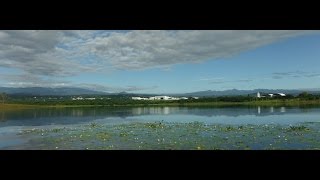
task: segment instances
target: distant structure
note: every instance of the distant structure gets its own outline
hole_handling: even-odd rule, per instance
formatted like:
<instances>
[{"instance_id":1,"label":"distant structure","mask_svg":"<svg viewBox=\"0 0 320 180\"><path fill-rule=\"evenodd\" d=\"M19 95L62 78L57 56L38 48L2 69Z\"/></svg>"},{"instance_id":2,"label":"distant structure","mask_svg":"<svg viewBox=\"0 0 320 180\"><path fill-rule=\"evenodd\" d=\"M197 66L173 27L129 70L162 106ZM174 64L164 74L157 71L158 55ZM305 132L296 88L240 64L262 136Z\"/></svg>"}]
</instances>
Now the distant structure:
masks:
<instances>
[{"instance_id":1,"label":"distant structure","mask_svg":"<svg viewBox=\"0 0 320 180\"><path fill-rule=\"evenodd\" d=\"M79 97L75 98L72 98L72 100L83 100L85 98Z\"/></svg>"},{"instance_id":2,"label":"distant structure","mask_svg":"<svg viewBox=\"0 0 320 180\"><path fill-rule=\"evenodd\" d=\"M261 98L261 96L260 92L257 92L257 98Z\"/></svg>"},{"instance_id":3,"label":"distant structure","mask_svg":"<svg viewBox=\"0 0 320 180\"><path fill-rule=\"evenodd\" d=\"M267 97L266 96L273 98L271 97L285 97L286 95L287 94L281 93L269 93L265 94L265 92L262 96L262 93L258 92L257 93L257 98Z\"/></svg>"},{"instance_id":4,"label":"distant structure","mask_svg":"<svg viewBox=\"0 0 320 180\"><path fill-rule=\"evenodd\" d=\"M80 96L79 97L73 98L72 99L73 101L78 100L96 100L96 98L84 98Z\"/></svg>"},{"instance_id":5,"label":"distant structure","mask_svg":"<svg viewBox=\"0 0 320 180\"><path fill-rule=\"evenodd\" d=\"M148 98L142 97L132 97L132 100L187 100L190 98L186 97L179 97L163 96L153 96ZM192 99L199 99L199 97L192 97Z\"/></svg>"},{"instance_id":6,"label":"distant structure","mask_svg":"<svg viewBox=\"0 0 320 180\"><path fill-rule=\"evenodd\" d=\"M283 96L283 97L287 95L283 93L278 93L278 95Z\"/></svg>"},{"instance_id":7,"label":"distant structure","mask_svg":"<svg viewBox=\"0 0 320 180\"><path fill-rule=\"evenodd\" d=\"M136 97L132 97L133 100L148 100L148 98Z\"/></svg>"},{"instance_id":8,"label":"distant structure","mask_svg":"<svg viewBox=\"0 0 320 180\"><path fill-rule=\"evenodd\" d=\"M96 98L84 98L87 100L96 100Z\"/></svg>"},{"instance_id":9,"label":"distant structure","mask_svg":"<svg viewBox=\"0 0 320 180\"><path fill-rule=\"evenodd\" d=\"M179 98L172 97L168 96L154 96L154 100L179 100Z\"/></svg>"}]
</instances>

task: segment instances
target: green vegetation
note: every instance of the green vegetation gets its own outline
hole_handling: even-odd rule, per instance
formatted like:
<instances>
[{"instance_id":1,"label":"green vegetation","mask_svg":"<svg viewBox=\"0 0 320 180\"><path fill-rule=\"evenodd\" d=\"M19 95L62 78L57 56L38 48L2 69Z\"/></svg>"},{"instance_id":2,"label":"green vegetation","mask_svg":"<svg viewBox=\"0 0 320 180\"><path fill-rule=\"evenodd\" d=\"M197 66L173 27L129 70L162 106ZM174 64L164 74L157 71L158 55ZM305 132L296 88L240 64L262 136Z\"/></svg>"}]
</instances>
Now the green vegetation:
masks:
<instances>
[{"instance_id":1,"label":"green vegetation","mask_svg":"<svg viewBox=\"0 0 320 180\"><path fill-rule=\"evenodd\" d=\"M272 106L276 107L283 106L297 106L301 107L305 106L320 105L320 100L315 100L293 99L287 99L281 100L275 99L273 100L260 100L239 102L235 102L213 101L215 100L209 101L151 101L153 102L147 101L118 101L110 102L106 101L102 102L88 102L84 101L72 102L65 102L49 103L51 102L45 103L23 102L12 102L4 104L0 104L0 109L20 109L31 108L44 107L42 108L49 107L56 107L60 108L69 107L97 107L102 106L100 107L106 106L110 107L125 106L132 107L132 106L136 107L157 106L191 106L195 107L199 106L223 107L234 106Z\"/></svg>"},{"instance_id":2,"label":"green vegetation","mask_svg":"<svg viewBox=\"0 0 320 180\"><path fill-rule=\"evenodd\" d=\"M320 95L316 95L310 94L308 92L304 92L300 94L296 97L300 99L311 100L319 100Z\"/></svg>"},{"instance_id":3,"label":"green vegetation","mask_svg":"<svg viewBox=\"0 0 320 180\"><path fill-rule=\"evenodd\" d=\"M295 131L293 132L298 131L309 131L309 127L308 129L307 127L302 125L303 126L290 126L288 129L288 131Z\"/></svg>"},{"instance_id":4,"label":"green vegetation","mask_svg":"<svg viewBox=\"0 0 320 180\"><path fill-rule=\"evenodd\" d=\"M298 124L294 126L268 125L235 125L205 124L200 122L182 123L170 123L159 121L160 122L135 123L112 125L105 125L93 123L88 125L83 125L73 128L37 129L25 130L19 136L34 136L33 140L26 146L20 147L24 149L161 149L172 149L203 150L208 149L213 150L222 149L241 149L245 150L254 149L320 149L320 137L319 133L320 127L320 123L310 123Z\"/></svg>"},{"instance_id":5,"label":"green vegetation","mask_svg":"<svg viewBox=\"0 0 320 180\"><path fill-rule=\"evenodd\" d=\"M90 126L92 128L96 128L100 126L99 124L95 123L91 123Z\"/></svg>"},{"instance_id":6,"label":"green vegetation","mask_svg":"<svg viewBox=\"0 0 320 180\"><path fill-rule=\"evenodd\" d=\"M5 103L8 98L8 95L5 93L0 93L0 101L3 105Z\"/></svg>"},{"instance_id":7,"label":"green vegetation","mask_svg":"<svg viewBox=\"0 0 320 180\"><path fill-rule=\"evenodd\" d=\"M73 96L42 96L38 97L24 96L13 96L9 97L2 94L0 100L2 106L6 104L26 105L30 105L62 107L76 107L81 106L85 107L98 106L232 106L236 105L259 106L295 106L316 105L320 105L320 95L312 95L305 92L296 96L288 95L285 97L262 98L258 98L251 96L230 96L208 97L204 97L197 99L190 98L186 100L170 100L172 101L154 100L149 101L147 100L132 100L130 95L125 95L96 96L81 96L84 98L95 98L95 100L90 100L86 99L82 100L72 100Z\"/></svg>"},{"instance_id":8,"label":"green vegetation","mask_svg":"<svg viewBox=\"0 0 320 180\"><path fill-rule=\"evenodd\" d=\"M13 111L22 109L26 109L39 108L39 106L38 105L24 104L0 104L0 111L3 110L7 111L11 111L11 110Z\"/></svg>"}]
</instances>

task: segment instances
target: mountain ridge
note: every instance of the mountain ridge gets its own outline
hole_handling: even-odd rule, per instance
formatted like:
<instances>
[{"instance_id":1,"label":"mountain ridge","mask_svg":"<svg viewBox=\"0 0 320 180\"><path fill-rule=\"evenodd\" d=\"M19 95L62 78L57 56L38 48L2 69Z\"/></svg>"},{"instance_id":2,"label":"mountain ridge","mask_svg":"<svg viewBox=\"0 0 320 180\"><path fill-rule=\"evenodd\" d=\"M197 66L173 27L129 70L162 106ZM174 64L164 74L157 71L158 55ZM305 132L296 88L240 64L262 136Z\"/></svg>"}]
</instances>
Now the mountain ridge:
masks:
<instances>
[{"instance_id":1,"label":"mountain ridge","mask_svg":"<svg viewBox=\"0 0 320 180\"><path fill-rule=\"evenodd\" d=\"M256 94L257 92L264 93L282 93L294 95L297 95L303 92L306 92L319 94L320 92L319 90L310 90L292 89L261 89L245 90L231 89L229 90L218 91L212 90L200 91L188 93L180 94L176 94L176 95L195 96L201 96L199 97L208 96L228 96L247 95Z\"/></svg>"},{"instance_id":2,"label":"mountain ridge","mask_svg":"<svg viewBox=\"0 0 320 180\"><path fill-rule=\"evenodd\" d=\"M182 96L196 96L200 97L211 96L226 96L249 95L253 95L258 92L265 93L282 93L296 95L306 91L307 92L315 94L320 94L320 89L312 88L314 89L264 89L244 90L232 89L219 91L213 90L198 91L194 92L186 93L166 93L168 94L160 93L140 93L124 92L113 93L109 92L105 92L83 88L73 87L59 87L55 88L47 87L25 87L21 88L7 87L0 87L0 93L6 93L10 95L13 94L18 94L43 96L50 95L60 96L81 95L124 95L128 96L133 95L131 96L138 95L136 96L143 95L159 95Z\"/></svg>"}]
</instances>

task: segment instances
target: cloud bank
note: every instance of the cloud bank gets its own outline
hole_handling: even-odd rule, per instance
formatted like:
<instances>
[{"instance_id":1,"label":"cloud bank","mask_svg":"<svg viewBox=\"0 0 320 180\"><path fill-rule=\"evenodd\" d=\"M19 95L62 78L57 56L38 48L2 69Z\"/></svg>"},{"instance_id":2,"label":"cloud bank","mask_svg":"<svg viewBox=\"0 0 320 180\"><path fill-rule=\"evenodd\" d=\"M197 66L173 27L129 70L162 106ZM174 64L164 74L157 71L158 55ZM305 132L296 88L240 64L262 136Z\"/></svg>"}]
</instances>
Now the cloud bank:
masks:
<instances>
[{"instance_id":1,"label":"cloud bank","mask_svg":"<svg viewBox=\"0 0 320 180\"><path fill-rule=\"evenodd\" d=\"M276 72L272 74L272 78L275 79L293 78L304 78L302 77L306 78L315 77L320 77L320 73L316 72L312 72L296 71L292 71L290 72Z\"/></svg>"},{"instance_id":2,"label":"cloud bank","mask_svg":"<svg viewBox=\"0 0 320 180\"><path fill-rule=\"evenodd\" d=\"M9 80L12 83L19 83L23 82L29 84L36 82L44 84L49 82L41 82L41 79L47 80L52 79L51 83L65 83L53 79L74 76L86 72L103 72L115 70L141 70L153 68L168 68L172 65L186 63L199 63L205 61L231 57L245 51L251 50L268 44L303 34L309 33L312 31L274 30L259 31L249 30L230 31L220 30L198 30L168 31L161 30L153 31L75 31L21 31L10 31L0 31L0 67L14 69L24 75L24 79L12 76ZM1 75L1 81L6 77Z\"/></svg>"}]
</instances>

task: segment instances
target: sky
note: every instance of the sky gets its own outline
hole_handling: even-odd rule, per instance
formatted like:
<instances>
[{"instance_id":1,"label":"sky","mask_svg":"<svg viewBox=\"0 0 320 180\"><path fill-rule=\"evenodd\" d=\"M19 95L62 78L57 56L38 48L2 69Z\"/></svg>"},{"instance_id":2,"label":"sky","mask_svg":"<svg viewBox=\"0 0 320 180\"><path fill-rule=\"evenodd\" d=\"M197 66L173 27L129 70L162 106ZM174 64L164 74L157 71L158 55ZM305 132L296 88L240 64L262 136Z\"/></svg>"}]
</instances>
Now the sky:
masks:
<instances>
[{"instance_id":1,"label":"sky","mask_svg":"<svg viewBox=\"0 0 320 180\"><path fill-rule=\"evenodd\" d=\"M158 93L183 93L210 90L242 89L246 90L262 88L273 89L320 89L320 31L274 30L177 30L173 31L157 30L118 31L86 30L52 31L48 30L34 31L11 30L7 31L0 31L0 87L77 87L100 91L111 92Z\"/></svg>"}]
</instances>

